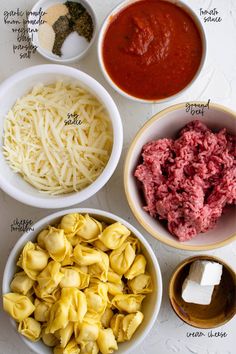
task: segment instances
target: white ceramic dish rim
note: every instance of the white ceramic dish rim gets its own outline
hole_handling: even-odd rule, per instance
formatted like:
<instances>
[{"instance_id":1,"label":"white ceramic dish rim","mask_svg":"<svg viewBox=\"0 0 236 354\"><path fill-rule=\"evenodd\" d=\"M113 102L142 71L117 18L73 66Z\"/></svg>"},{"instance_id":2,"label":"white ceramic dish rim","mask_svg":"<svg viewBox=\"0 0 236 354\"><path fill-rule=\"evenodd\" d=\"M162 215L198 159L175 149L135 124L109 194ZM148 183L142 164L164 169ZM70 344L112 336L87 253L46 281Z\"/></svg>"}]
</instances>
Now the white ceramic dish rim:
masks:
<instances>
[{"instance_id":1,"label":"white ceramic dish rim","mask_svg":"<svg viewBox=\"0 0 236 354\"><path fill-rule=\"evenodd\" d=\"M162 277L160 267L156 257L151 247L148 242L142 234L133 226L128 222L112 213L101 210L90 208L74 208L72 209L64 210L54 213L43 218L37 222L33 225L34 231L27 232L22 235L18 240L13 248L10 253L5 266L3 274L2 289L2 294L9 293L9 283L10 285L9 273L16 256L20 249L24 246L27 241L31 240L33 233L33 237L45 226L49 224L52 219L58 218L69 213L73 213L92 214L111 219L117 221L121 223L131 230L132 233L140 240L142 244L149 254L155 270L156 281L157 285L157 292L158 296L149 322L142 334L134 343L131 348L132 350L139 345L145 338L153 326L156 319L160 310L161 305L163 288L162 285ZM35 351L34 343L28 340L17 332L20 337L25 343L28 347L36 353L41 354L41 353ZM15 322L9 315L9 320L14 327L17 327ZM127 351L123 351L123 354L127 353L131 350L129 348Z\"/></svg>"},{"instance_id":2,"label":"white ceramic dish rim","mask_svg":"<svg viewBox=\"0 0 236 354\"><path fill-rule=\"evenodd\" d=\"M165 117L168 113L185 108L186 106L186 102L170 106L162 110L147 120L136 134L131 143L128 149L124 164L124 170L123 179L126 198L130 208L133 214L142 227L151 235L156 239L167 245L177 249L191 251L204 251L211 250L225 246L230 243L236 240L236 232L232 234L222 241L218 241L214 243L206 245L188 245L178 241L174 239L169 240L159 232L158 232L152 227L148 223L135 206L133 202L131 193L129 191L128 184L129 184L128 180L129 176L128 172L132 157L133 152L136 144L139 139L142 135L152 124L154 122L161 119L165 119ZM232 110L222 105L214 103L211 103L211 108L219 110L231 115L236 121L236 113ZM195 101L187 103L194 103L205 104L205 102L199 101Z\"/></svg>"},{"instance_id":3,"label":"white ceramic dish rim","mask_svg":"<svg viewBox=\"0 0 236 354\"><path fill-rule=\"evenodd\" d=\"M104 36L108 27L111 18L125 8L134 3L143 0L125 0L115 7L113 9L105 19L100 30L98 38L97 51L99 65L102 72L105 78L112 88L120 94L125 97L129 99L137 102L153 104L166 102L172 100L176 98L186 91L198 78L205 64L207 52L207 41L205 31L203 26L197 15L195 13L190 6L180 0L163 0L169 2L170 2L182 8L190 15L197 27L201 36L202 43L203 49L202 55L201 62L198 69L193 78L182 90L171 96L162 99L152 100L143 99L138 97L133 96L124 91L112 80L107 71L104 64L103 58L102 51Z\"/></svg>"},{"instance_id":4,"label":"white ceramic dish rim","mask_svg":"<svg viewBox=\"0 0 236 354\"><path fill-rule=\"evenodd\" d=\"M41 73L60 74L77 80L95 92L109 112L110 119L113 127L113 148L108 163L99 177L90 185L84 189L78 192L74 192L55 198L46 199L40 196L31 196L15 187L10 184L7 179L0 173L0 187L9 195L13 198L25 204L41 208L45 208L45 200L49 209L55 209L64 207L68 207L85 200L92 196L105 185L112 175L116 168L120 158L123 144L123 129L120 115L116 105L111 97L104 87L93 78L87 74L74 68L55 64L46 64L42 65L36 66L21 70L4 81L0 86L0 102L4 97L5 90L9 89L13 85L17 85L18 81L23 79L25 77L29 77L35 73L39 74Z\"/></svg>"},{"instance_id":5,"label":"white ceramic dish rim","mask_svg":"<svg viewBox=\"0 0 236 354\"><path fill-rule=\"evenodd\" d=\"M86 8L90 14L92 18L94 27L93 36L87 47L81 52L77 54L77 55L70 58L61 58L49 53L49 51L47 55L47 51L42 49L40 46L37 46L37 52L45 58L51 61L58 63L71 63L83 58L91 47L95 41L97 34L97 30L98 26L97 19L96 15L92 7L88 1L86 0L80 0ZM31 12L38 11L41 6L42 8L45 1L46 0L38 0L31 10ZM63 3L67 0L54 0L56 1L51 1L55 3L55 4L59 3ZM31 25L29 22L28 27L30 29L38 27L38 24L37 26ZM33 38L32 44L35 45L36 43L34 39ZM33 15L29 15L29 19L31 19ZM73 1L80 2L76 0L75 0Z\"/></svg>"}]
</instances>

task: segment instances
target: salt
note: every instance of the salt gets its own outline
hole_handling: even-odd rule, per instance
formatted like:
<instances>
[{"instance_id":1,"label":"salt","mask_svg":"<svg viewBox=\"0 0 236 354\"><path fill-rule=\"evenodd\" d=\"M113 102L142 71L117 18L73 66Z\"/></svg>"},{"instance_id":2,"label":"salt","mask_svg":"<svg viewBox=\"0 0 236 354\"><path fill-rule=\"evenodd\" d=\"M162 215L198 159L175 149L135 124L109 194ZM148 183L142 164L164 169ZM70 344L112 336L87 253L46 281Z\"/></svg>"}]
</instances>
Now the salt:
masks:
<instances>
[{"instance_id":1,"label":"salt","mask_svg":"<svg viewBox=\"0 0 236 354\"><path fill-rule=\"evenodd\" d=\"M88 41L83 37L81 36L76 32L71 32L66 38L62 46L61 50L63 59L71 58L78 55L78 54L82 52L86 49L88 45Z\"/></svg>"}]
</instances>

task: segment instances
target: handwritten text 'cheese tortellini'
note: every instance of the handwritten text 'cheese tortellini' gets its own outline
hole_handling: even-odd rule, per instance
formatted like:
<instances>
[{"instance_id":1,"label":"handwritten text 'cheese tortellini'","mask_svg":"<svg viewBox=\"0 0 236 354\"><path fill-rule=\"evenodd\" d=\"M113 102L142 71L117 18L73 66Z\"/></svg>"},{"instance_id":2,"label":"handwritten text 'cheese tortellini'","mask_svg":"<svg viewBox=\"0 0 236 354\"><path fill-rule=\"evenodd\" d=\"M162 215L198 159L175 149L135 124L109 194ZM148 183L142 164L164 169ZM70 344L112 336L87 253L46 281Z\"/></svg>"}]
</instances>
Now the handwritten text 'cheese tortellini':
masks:
<instances>
[{"instance_id":1,"label":"handwritten text 'cheese tortellini'","mask_svg":"<svg viewBox=\"0 0 236 354\"><path fill-rule=\"evenodd\" d=\"M146 295L153 291L153 284L146 259L142 252L142 246L140 242L130 230L119 222L109 224L88 214L71 213L64 216L53 225L49 225L39 232L35 243L30 241L25 244L17 263L18 268L9 286L11 292L3 295L3 307L18 324L18 331L29 340L34 341L41 340L47 346L52 348L54 354L109 354L118 349L118 343L130 340L143 321L142 303Z\"/></svg>"}]
</instances>

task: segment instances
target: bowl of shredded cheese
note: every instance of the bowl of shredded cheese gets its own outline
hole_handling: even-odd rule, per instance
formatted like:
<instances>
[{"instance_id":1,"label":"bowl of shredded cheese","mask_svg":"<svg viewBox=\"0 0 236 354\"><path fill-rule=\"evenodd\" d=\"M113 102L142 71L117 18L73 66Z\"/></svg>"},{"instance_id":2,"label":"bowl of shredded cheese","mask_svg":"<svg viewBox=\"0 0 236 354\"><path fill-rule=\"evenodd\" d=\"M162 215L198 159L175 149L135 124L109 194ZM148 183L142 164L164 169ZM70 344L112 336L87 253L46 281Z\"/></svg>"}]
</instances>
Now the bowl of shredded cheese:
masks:
<instances>
[{"instance_id":1,"label":"bowl of shredded cheese","mask_svg":"<svg viewBox=\"0 0 236 354\"><path fill-rule=\"evenodd\" d=\"M86 74L76 69L60 65L41 65L22 70L5 81L0 87L0 128L1 134L0 171L0 187L11 196L23 203L37 207L58 208L70 206L83 201L95 194L109 179L117 166L121 152L123 140L123 135L121 119L116 105L105 89L95 80Z\"/></svg>"}]
</instances>

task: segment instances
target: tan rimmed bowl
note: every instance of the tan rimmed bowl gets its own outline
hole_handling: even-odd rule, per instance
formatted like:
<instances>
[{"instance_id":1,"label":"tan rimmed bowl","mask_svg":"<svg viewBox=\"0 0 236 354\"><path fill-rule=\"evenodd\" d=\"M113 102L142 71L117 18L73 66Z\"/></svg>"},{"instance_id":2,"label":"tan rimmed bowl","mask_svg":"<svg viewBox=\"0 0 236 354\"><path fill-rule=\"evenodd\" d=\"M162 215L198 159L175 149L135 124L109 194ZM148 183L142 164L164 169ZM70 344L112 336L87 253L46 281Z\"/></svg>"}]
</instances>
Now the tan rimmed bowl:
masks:
<instances>
[{"instance_id":1,"label":"tan rimmed bowl","mask_svg":"<svg viewBox=\"0 0 236 354\"><path fill-rule=\"evenodd\" d=\"M160 112L147 121L137 134L132 142L127 154L124 169L124 184L126 196L130 207L134 215L141 225L154 237L160 241L170 246L180 249L196 251L209 250L224 246L236 239L236 211L235 207L229 208L219 219L215 227L211 230L205 233L201 233L191 240L183 242L181 242L169 232L167 228L158 220L150 216L144 209L144 202L142 194L137 185L137 180L134 176L135 167L140 163L140 158L143 146L150 141L163 138L172 138L176 137L180 129L193 120L197 119L203 122L212 129L218 131L219 129L226 128L228 132L236 135L236 113L225 107L217 104L210 103L209 108L205 108L204 115L192 116L190 112L186 111L186 103L182 103L170 107ZM206 104L206 102L197 102L199 103Z\"/></svg>"},{"instance_id":2,"label":"tan rimmed bowl","mask_svg":"<svg viewBox=\"0 0 236 354\"><path fill-rule=\"evenodd\" d=\"M231 320L234 316L236 312L236 276L234 270L222 260L212 256L205 255L203 256L198 256L189 258L180 263L173 273L170 280L169 287L169 299L173 309L179 318L188 324L194 327L207 329L221 326ZM187 303L181 298L182 288L182 284L188 275L190 266L195 260L207 260L216 262L223 265L223 271L220 284L214 287L211 304L207 305L200 305L191 303Z\"/></svg>"}]
</instances>

